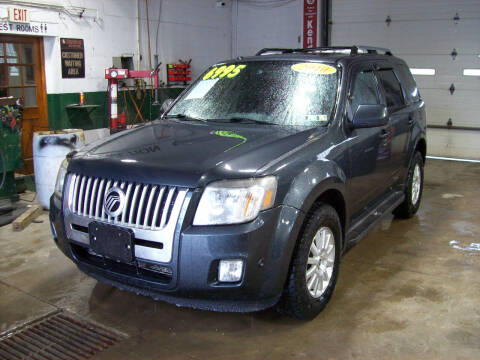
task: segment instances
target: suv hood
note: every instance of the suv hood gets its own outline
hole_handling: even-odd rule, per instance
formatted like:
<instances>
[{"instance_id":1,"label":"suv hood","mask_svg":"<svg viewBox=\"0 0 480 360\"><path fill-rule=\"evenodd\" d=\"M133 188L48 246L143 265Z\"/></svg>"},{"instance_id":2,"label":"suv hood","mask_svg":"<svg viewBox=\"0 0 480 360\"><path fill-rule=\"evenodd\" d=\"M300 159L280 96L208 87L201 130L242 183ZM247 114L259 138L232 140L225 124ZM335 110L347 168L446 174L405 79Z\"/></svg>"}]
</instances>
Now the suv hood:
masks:
<instances>
[{"instance_id":1,"label":"suv hood","mask_svg":"<svg viewBox=\"0 0 480 360\"><path fill-rule=\"evenodd\" d=\"M237 124L180 122L175 120L160 120L112 136L93 143L85 147L70 161L69 171L100 177L113 178L125 181L134 181L191 187L200 186L216 179L253 177L261 167L307 141L314 131L318 132L318 128L306 130L289 126Z\"/></svg>"}]
</instances>

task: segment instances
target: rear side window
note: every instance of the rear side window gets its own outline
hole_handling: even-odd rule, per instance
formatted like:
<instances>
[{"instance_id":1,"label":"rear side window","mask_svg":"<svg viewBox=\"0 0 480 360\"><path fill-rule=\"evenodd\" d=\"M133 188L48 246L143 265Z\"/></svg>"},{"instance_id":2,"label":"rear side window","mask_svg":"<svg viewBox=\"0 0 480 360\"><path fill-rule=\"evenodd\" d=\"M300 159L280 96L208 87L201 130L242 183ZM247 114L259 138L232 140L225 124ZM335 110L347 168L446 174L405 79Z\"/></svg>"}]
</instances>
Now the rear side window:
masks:
<instances>
[{"instance_id":1,"label":"rear side window","mask_svg":"<svg viewBox=\"0 0 480 360\"><path fill-rule=\"evenodd\" d=\"M355 79L351 95L351 108L354 115L359 105L367 105L380 104L381 102L377 79L373 71L369 70L359 72Z\"/></svg>"},{"instance_id":2,"label":"rear side window","mask_svg":"<svg viewBox=\"0 0 480 360\"><path fill-rule=\"evenodd\" d=\"M408 103L414 103L420 101L420 96L418 88L416 83L408 67L402 64L398 66L399 74L402 81L402 84L405 90L406 95Z\"/></svg>"},{"instance_id":3,"label":"rear side window","mask_svg":"<svg viewBox=\"0 0 480 360\"><path fill-rule=\"evenodd\" d=\"M387 107L396 107L404 105L404 101L402 92L400 84L395 74L392 69L384 69L378 71L379 77L383 87L385 91L385 95L387 104Z\"/></svg>"}]
</instances>

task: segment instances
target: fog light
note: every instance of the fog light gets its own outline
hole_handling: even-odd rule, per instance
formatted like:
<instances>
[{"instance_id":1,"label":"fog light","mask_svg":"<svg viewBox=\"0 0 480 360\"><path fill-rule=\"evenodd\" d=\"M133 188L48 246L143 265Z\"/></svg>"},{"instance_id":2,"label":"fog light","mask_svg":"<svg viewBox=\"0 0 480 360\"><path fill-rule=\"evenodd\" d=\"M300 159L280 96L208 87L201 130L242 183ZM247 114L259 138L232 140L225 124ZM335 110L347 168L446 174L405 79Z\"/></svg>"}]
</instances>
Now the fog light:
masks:
<instances>
[{"instance_id":1,"label":"fog light","mask_svg":"<svg viewBox=\"0 0 480 360\"><path fill-rule=\"evenodd\" d=\"M241 280L243 269L243 260L221 260L219 264L219 270L218 268L219 276L219 282L237 282Z\"/></svg>"}]
</instances>

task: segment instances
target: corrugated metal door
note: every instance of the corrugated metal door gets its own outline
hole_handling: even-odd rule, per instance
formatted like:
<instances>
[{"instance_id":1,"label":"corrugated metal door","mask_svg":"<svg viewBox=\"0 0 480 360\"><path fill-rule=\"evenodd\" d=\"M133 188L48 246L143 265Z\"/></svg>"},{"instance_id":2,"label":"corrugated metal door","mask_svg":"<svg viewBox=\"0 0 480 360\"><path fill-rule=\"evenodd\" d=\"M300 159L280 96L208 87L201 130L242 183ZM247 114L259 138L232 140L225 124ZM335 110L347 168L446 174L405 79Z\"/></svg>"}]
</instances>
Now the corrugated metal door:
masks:
<instances>
[{"instance_id":1,"label":"corrugated metal door","mask_svg":"<svg viewBox=\"0 0 480 360\"><path fill-rule=\"evenodd\" d=\"M436 75L414 75L419 86L421 94L426 103L428 126L446 126L450 118L454 128L468 128L465 130L429 129L429 154L455 157L480 158L480 76L464 76L464 69L480 69L480 1L476 0L349 0L333 0L332 5L332 45L349 45L354 44L378 46L390 48L395 55L404 59L411 68L434 69ZM478 130L467 130L473 128Z\"/></svg>"}]
</instances>

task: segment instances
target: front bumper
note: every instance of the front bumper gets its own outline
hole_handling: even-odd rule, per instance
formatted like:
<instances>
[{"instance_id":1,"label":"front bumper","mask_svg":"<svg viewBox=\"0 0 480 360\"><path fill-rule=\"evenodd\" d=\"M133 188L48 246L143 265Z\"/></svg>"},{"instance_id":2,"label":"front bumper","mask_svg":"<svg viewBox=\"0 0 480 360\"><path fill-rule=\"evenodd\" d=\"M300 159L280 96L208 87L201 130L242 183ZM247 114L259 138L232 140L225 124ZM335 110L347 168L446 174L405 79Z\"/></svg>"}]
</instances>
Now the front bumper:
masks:
<instances>
[{"instance_id":1,"label":"front bumper","mask_svg":"<svg viewBox=\"0 0 480 360\"><path fill-rule=\"evenodd\" d=\"M208 310L243 312L256 311L273 306L279 299L286 279L294 246L303 218L303 213L293 207L281 206L262 212L256 220L246 224L222 226L179 226L174 236L172 259L167 263L155 263L137 259L133 265L122 264L92 255L88 250L88 245L72 241L68 238L63 219L61 201L53 195L51 199L50 218L56 244L65 255L75 262L80 270L98 280L120 288L179 305ZM245 262L242 279L237 283L221 283L216 280L219 259L241 259ZM179 223L190 224L192 219L186 216L179 219ZM158 267L169 270L163 273L150 270Z\"/></svg>"}]
</instances>

